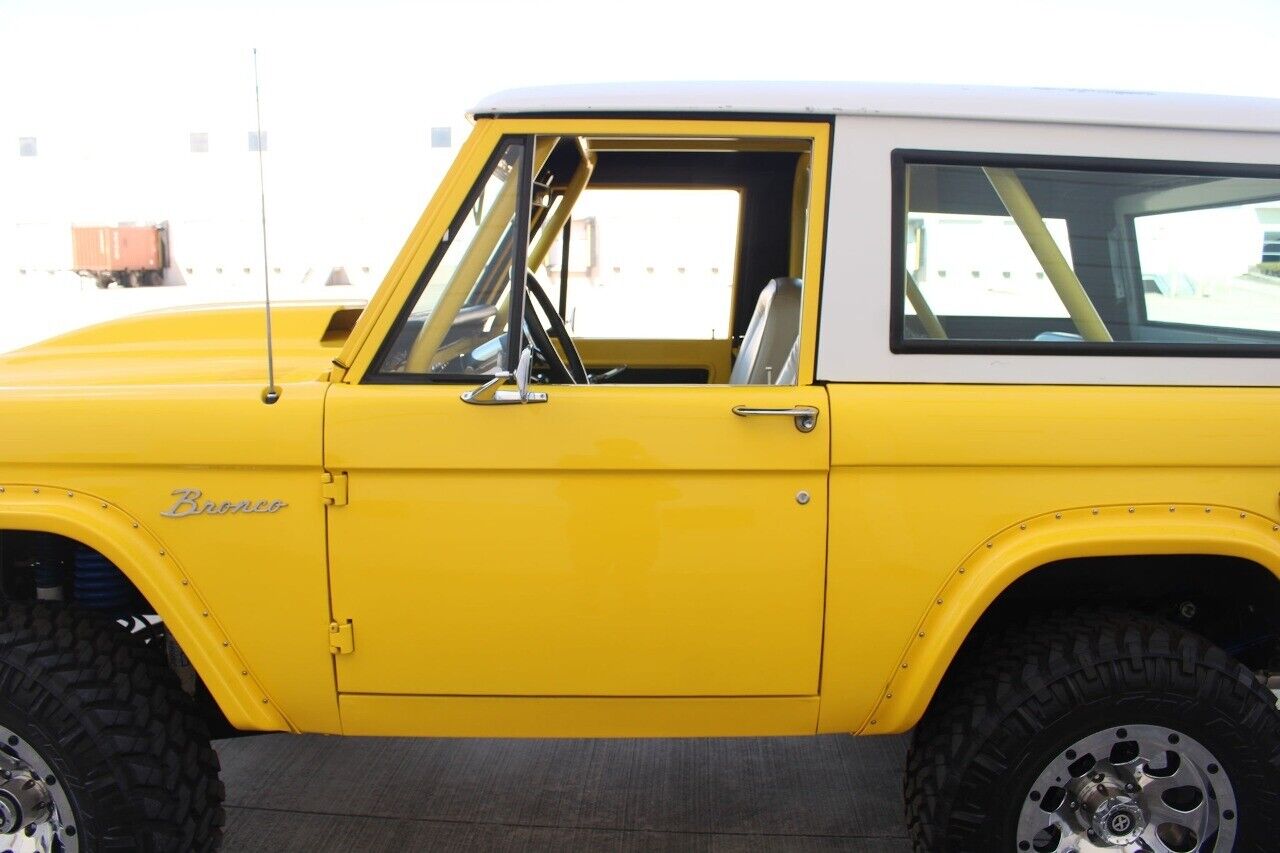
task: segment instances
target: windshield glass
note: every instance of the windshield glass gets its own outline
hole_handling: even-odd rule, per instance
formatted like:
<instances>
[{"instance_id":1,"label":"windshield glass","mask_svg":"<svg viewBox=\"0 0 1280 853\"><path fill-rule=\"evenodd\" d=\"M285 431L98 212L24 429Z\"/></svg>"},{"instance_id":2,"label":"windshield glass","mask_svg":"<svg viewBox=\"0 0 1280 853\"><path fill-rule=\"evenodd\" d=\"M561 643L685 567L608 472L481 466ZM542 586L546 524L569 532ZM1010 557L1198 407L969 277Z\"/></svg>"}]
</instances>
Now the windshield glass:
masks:
<instances>
[{"instance_id":1,"label":"windshield glass","mask_svg":"<svg viewBox=\"0 0 1280 853\"><path fill-rule=\"evenodd\" d=\"M516 233L517 179L525 152L522 142L502 142L490 168L475 187L442 240L447 245L442 256L424 274L425 278L392 348L383 359L380 372L466 377L492 374L500 370L510 305L504 297L510 287L513 239Z\"/></svg>"}]
</instances>

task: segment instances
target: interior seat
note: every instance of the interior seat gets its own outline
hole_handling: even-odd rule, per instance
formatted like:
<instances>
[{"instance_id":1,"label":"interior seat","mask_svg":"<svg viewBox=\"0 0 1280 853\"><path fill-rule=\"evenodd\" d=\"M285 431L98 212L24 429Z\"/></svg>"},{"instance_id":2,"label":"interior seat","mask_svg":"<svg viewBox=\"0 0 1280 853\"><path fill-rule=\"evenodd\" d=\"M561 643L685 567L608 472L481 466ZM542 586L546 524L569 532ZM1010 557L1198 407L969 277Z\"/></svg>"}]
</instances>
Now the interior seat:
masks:
<instances>
[{"instance_id":1,"label":"interior seat","mask_svg":"<svg viewBox=\"0 0 1280 853\"><path fill-rule=\"evenodd\" d=\"M798 335L786 359L782 368L775 376L773 384L778 385L793 385L798 382L799 336Z\"/></svg>"},{"instance_id":2,"label":"interior seat","mask_svg":"<svg viewBox=\"0 0 1280 853\"><path fill-rule=\"evenodd\" d=\"M779 384L790 353L798 341L800 322L802 279L780 277L770 281L761 292L731 372L730 384Z\"/></svg>"}]
</instances>

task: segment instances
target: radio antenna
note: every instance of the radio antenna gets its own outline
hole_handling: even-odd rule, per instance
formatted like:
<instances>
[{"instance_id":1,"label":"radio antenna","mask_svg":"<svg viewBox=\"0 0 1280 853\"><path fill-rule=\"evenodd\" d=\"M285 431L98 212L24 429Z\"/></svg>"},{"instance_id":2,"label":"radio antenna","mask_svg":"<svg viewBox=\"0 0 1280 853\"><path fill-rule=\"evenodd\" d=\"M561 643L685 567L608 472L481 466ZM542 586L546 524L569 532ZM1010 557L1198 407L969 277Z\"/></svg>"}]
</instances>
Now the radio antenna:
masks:
<instances>
[{"instance_id":1,"label":"radio antenna","mask_svg":"<svg viewBox=\"0 0 1280 853\"><path fill-rule=\"evenodd\" d=\"M256 46L253 51L256 125L257 129L257 146L262 234L264 294L267 358L267 386L262 395L263 403L274 404L280 397L280 392L274 381L274 368L272 334L272 318L270 297L264 171L263 159L264 141L261 122L260 93L257 53Z\"/></svg>"}]
</instances>

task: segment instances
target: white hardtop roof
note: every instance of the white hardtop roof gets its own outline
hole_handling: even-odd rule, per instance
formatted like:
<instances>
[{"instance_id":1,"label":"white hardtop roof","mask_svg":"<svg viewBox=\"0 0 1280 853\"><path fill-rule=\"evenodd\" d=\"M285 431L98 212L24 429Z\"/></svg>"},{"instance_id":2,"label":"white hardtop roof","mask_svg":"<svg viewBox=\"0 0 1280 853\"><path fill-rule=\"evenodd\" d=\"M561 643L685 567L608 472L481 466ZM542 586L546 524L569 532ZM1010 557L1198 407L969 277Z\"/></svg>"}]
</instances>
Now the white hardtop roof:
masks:
<instances>
[{"instance_id":1,"label":"white hardtop roof","mask_svg":"<svg viewBox=\"0 0 1280 853\"><path fill-rule=\"evenodd\" d=\"M648 113L851 115L948 118L1267 132L1280 132L1280 100L1217 95L1066 89L916 84L912 83L776 82L722 82L581 84L513 89L486 97L470 112L474 116L522 114Z\"/></svg>"}]
</instances>

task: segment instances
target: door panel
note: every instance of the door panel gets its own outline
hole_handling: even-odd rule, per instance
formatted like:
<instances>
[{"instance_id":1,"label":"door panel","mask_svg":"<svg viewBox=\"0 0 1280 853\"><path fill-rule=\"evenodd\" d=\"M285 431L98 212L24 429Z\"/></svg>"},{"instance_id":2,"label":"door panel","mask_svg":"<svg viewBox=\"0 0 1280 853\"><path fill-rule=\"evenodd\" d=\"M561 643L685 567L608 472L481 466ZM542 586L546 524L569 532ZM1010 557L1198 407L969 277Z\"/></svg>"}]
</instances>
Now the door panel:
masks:
<instances>
[{"instance_id":1,"label":"door panel","mask_svg":"<svg viewBox=\"0 0 1280 853\"><path fill-rule=\"evenodd\" d=\"M355 622L356 653L337 657L339 691L424 695L675 696L811 695L817 692L823 603L829 434L824 388L548 386L549 403L487 407L462 404L459 385L333 386L326 405L326 466L349 474L349 504L329 511L330 557L334 614ZM736 417L733 406L783 408L810 405L820 412L815 430L802 434L789 417Z\"/></svg>"},{"instance_id":2,"label":"door panel","mask_svg":"<svg viewBox=\"0 0 1280 853\"><path fill-rule=\"evenodd\" d=\"M617 377L617 382L628 383L628 373L653 370L695 370L703 373L707 378L700 381L712 384L728 382L731 359L731 342L727 339L684 340L628 339L584 339L574 338L574 342L588 369L598 372L621 365L627 365L629 369Z\"/></svg>"}]
</instances>

